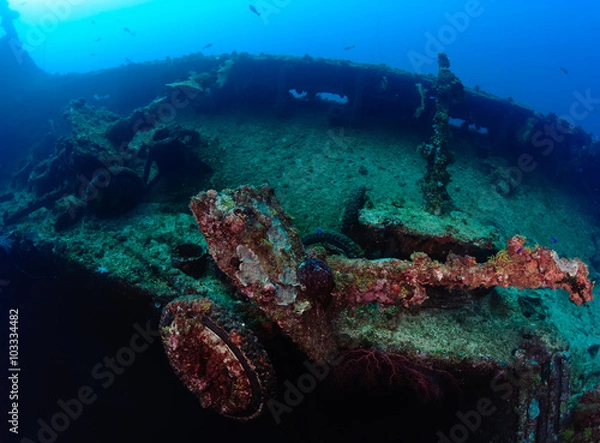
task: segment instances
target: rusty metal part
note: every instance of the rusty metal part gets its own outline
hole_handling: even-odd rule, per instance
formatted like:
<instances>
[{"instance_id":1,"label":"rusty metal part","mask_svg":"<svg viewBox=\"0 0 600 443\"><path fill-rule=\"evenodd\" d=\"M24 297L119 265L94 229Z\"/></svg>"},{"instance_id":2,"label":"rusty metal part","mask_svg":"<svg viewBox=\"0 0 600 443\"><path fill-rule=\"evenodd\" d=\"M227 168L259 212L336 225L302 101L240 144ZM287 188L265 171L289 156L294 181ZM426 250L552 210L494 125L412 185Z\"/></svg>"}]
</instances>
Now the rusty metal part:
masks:
<instances>
[{"instance_id":1,"label":"rusty metal part","mask_svg":"<svg viewBox=\"0 0 600 443\"><path fill-rule=\"evenodd\" d=\"M304 259L304 250L300 238L292 225L291 220L284 212L270 188L255 190L249 187L243 187L237 190L231 190L220 193L213 191L202 192L191 200L191 208L209 247L209 251L220 269L231 278L246 297L251 300L285 331L313 359L319 361L332 359L337 353L331 326L324 309L311 295L304 292L297 278L297 269Z\"/></svg>"},{"instance_id":2,"label":"rusty metal part","mask_svg":"<svg viewBox=\"0 0 600 443\"><path fill-rule=\"evenodd\" d=\"M165 351L174 370L187 388L199 398L202 406L228 417L243 421L252 419L260 415L264 410L266 403L273 393L275 383L273 370L269 358L251 331L207 298L172 300L164 309L160 324L160 331Z\"/></svg>"},{"instance_id":3,"label":"rusty metal part","mask_svg":"<svg viewBox=\"0 0 600 443\"><path fill-rule=\"evenodd\" d=\"M587 266L577 259L569 260L560 257L553 251L545 247L525 248L525 237L515 236L508 240L506 249L501 251L484 263L480 264L472 257L451 255L445 263L438 263L422 253L414 253L411 260L387 259L379 260L349 259L335 255L328 259L328 264L336 274L336 289L332 295L343 305L363 304L371 302L377 302L387 305L401 305L405 307L422 304L428 297L426 288L434 286L438 287L471 289L499 286L503 287L564 289L569 293L571 302L580 305L593 300L592 290L594 285L589 279Z\"/></svg>"}]
</instances>

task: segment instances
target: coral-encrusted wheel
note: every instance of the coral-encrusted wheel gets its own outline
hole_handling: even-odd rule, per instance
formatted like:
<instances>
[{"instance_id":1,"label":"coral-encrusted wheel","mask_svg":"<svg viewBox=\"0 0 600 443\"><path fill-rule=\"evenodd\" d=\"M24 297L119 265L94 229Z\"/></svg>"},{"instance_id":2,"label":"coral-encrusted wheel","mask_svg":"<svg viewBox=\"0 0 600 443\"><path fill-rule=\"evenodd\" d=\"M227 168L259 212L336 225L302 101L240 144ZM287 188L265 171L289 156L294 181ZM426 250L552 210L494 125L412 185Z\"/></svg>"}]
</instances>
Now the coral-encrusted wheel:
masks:
<instances>
[{"instance_id":1,"label":"coral-encrusted wheel","mask_svg":"<svg viewBox=\"0 0 600 443\"><path fill-rule=\"evenodd\" d=\"M180 298L172 301L164 308L160 324L162 340L168 357L173 368L188 389L198 397L203 407L214 410L225 416L240 420L250 420L260 415L273 392L275 384L274 372L268 356L252 332L211 300L204 298Z\"/></svg>"}]
</instances>

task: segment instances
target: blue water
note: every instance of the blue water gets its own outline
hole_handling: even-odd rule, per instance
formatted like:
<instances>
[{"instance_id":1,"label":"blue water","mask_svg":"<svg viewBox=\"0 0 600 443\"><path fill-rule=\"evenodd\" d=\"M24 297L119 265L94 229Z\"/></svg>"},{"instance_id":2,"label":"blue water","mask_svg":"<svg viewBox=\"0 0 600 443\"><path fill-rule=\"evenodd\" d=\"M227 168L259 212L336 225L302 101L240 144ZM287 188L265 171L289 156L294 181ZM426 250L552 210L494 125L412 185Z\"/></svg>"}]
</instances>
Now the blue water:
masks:
<instances>
[{"instance_id":1,"label":"blue water","mask_svg":"<svg viewBox=\"0 0 600 443\"><path fill-rule=\"evenodd\" d=\"M137 62L174 57L200 51L209 54L239 52L300 55L309 54L315 57L342 58L358 62L381 63L410 71L434 73L436 68L434 53L441 49L449 54L453 70L467 86L479 85L482 89L502 97L511 97L516 101L544 113L553 112L560 116L572 116L575 123L596 134L600 134L600 86L598 78L600 63L596 48L600 35L600 5L590 0L572 2L561 0L548 1L442 0L423 2L400 0L347 1L287 0L224 0L218 1L152 0L90 0L12 0L8 3L22 15L16 26L22 40L38 65L52 73L85 72L119 65L130 61ZM260 15L251 11L250 5L254 6Z\"/></svg>"}]
</instances>

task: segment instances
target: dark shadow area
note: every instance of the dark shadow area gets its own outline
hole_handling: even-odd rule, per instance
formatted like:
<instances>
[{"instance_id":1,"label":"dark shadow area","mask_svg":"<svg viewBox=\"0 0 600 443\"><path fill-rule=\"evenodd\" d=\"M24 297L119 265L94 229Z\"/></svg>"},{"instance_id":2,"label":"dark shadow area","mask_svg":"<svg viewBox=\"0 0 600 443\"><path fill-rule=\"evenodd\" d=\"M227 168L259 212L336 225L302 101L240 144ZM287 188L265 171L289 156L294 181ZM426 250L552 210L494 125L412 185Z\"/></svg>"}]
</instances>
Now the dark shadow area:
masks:
<instances>
[{"instance_id":1,"label":"dark shadow area","mask_svg":"<svg viewBox=\"0 0 600 443\"><path fill-rule=\"evenodd\" d=\"M170 368L156 332L159 311L149 299L128 293L118 286L110 286L98 278L75 274L61 279L30 279L2 255L0 263L0 279L10 282L3 286L1 296L3 318L9 309L18 309L19 357L19 438L2 441L86 442L93 443L119 442L212 441L364 442L369 441L436 442L438 429L447 433L458 421L456 412L471 409L490 386L486 379L472 379L465 391L452 393L436 402L424 403L413 389L404 387L386 388L341 385L332 370L323 380L304 385L305 392L289 387L302 385L299 378L308 373L305 356L285 338L275 338L267 345L278 375L278 392L275 400L286 406L273 415L268 412L256 422L239 423L202 409L195 398L183 387ZM469 441L478 442L502 432L501 413L489 418ZM1 360L5 368L7 352L4 347ZM64 432L49 431L50 424ZM89 404L81 404L80 399L87 399ZM72 416L67 418L65 407ZM4 392L2 402L8 399Z\"/></svg>"}]
</instances>

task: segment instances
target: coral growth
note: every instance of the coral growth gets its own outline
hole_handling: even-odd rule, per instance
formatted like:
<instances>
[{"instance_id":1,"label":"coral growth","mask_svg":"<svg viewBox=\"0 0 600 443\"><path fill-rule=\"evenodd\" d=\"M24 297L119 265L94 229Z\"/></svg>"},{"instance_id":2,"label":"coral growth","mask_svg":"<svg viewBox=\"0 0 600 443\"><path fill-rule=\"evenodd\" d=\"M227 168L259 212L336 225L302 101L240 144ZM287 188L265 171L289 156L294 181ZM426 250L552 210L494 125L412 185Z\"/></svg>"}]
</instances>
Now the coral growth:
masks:
<instances>
[{"instance_id":1,"label":"coral growth","mask_svg":"<svg viewBox=\"0 0 600 443\"><path fill-rule=\"evenodd\" d=\"M587 266L577 259L571 260L559 259L556 253L550 249L539 246L532 249L525 246L525 237L515 236L508 240L506 248L484 263L480 264L472 257L451 255L444 264L434 261L424 253L414 253L411 261L391 259L381 260L351 260L338 257L330 257L328 263L336 273L336 290L333 296L343 298L342 304L362 304L371 302L408 307L421 304L427 299L426 286L433 286L471 290L477 288L499 286L503 287L564 289L569 292L571 301L577 305L593 300L592 290L594 284L589 280ZM353 275L353 280L346 279L346 275Z\"/></svg>"},{"instance_id":2,"label":"coral growth","mask_svg":"<svg viewBox=\"0 0 600 443\"><path fill-rule=\"evenodd\" d=\"M227 190L221 193L212 190L200 193L192 199L190 206L205 238L210 252L219 268L232 279L241 292L274 321L315 360L327 360L337 352L328 321L321 306L304 293L296 276L297 270L304 259L305 253L299 236L292 226L291 220L285 213L269 187L256 190L249 187L243 187L237 190Z\"/></svg>"},{"instance_id":3,"label":"coral growth","mask_svg":"<svg viewBox=\"0 0 600 443\"><path fill-rule=\"evenodd\" d=\"M102 108L98 109L87 104L84 99L78 99L70 102L64 116L73 129L73 134L56 139L54 145L54 154L36 164L33 158L17 172L15 183L24 184L25 179L35 198L13 212L4 216L4 222L8 224L17 223L23 218L43 207L52 210L56 216L55 227L58 232L69 227L82 217L88 209L97 216L112 216L122 214L130 210L140 202L145 193L145 186L135 169L136 152L131 151L127 145L111 146L106 142L105 136L106 128L111 127L119 117ZM55 138L51 137L48 143Z\"/></svg>"},{"instance_id":4,"label":"coral growth","mask_svg":"<svg viewBox=\"0 0 600 443\"><path fill-rule=\"evenodd\" d=\"M302 243L270 188L256 189L243 187L237 190L213 191L202 192L192 200L191 207L216 263L238 286L243 293L276 322L315 360L325 359L335 354L336 346L328 332L332 329L324 313L325 306L309 294L295 276L306 256ZM348 306L373 302L408 307L422 304L428 298L427 287L460 288L467 290L495 286L525 288L546 288L563 289L569 292L571 301L578 305L592 300L592 284L589 279L587 266L577 259L567 260L559 258L554 251L543 247L527 248L523 237L515 236L508 241L506 250L501 251L484 263L478 263L474 257L449 255L445 263L436 262L424 253L414 253L410 260L390 259L377 260L353 259L338 255L322 257L333 273L335 285L330 294L334 301L327 309L342 309ZM441 292L450 296L451 292Z\"/></svg>"},{"instance_id":5,"label":"coral growth","mask_svg":"<svg viewBox=\"0 0 600 443\"><path fill-rule=\"evenodd\" d=\"M448 206L451 200L446 188L450 181L450 175L447 168L453 161L449 146L450 135L449 120L449 113L450 107L454 101L462 100L464 93L464 88L458 77L449 70L450 64L446 54L440 53L438 57L438 76L434 84L434 90L436 94L436 110L433 125L434 133L429 143L421 144L418 149L427 162L427 171L421 183L421 188L426 201L427 209L432 213L438 215Z\"/></svg>"},{"instance_id":6,"label":"coral growth","mask_svg":"<svg viewBox=\"0 0 600 443\"><path fill-rule=\"evenodd\" d=\"M410 260L390 259L375 260L353 259L338 255L316 257L306 253L298 235L271 190L266 187L256 190L246 186L236 190L202 192L193 198L190 205L216 264L229 276L239 289L267 318L275 323L313 360L338 365L338 372L351 382L379 383L383 387L412 386L425 400L438 398L454 379L442 369L435 368L414 356L365 348L339 353L344 345L334 333L334 319L341 310L361 304L372 303L408 307L421 304L428 298L426 287L474 289L495 286L525 288L549 287L568 290L572 303L579 305L591 301L593 284L589 281L587 267L577 259L571 260L562 259L552 250L543 247L527 248L523 237L515 236L508 241L507 247L484 263L478 263L473 257L449 255L445 263L439 263L423 253L414 253ZM162 338L171 364L186 386L201 399L202 405L234 418L245 420L257 416L264 407L271 382L269 362L253 335L244 325L231 319L210 301L205 299L172 301L165 309L161 322ZM552 354L542 346L534 347L540 351L530 356L523 353L519 364L543 369L543 374L536 372L534 376L545 380L552 389L532 384L520 395L519 409L530 408L533 418L520 423L520 429L527 430L536 423L548 423L547 427L557 425L563 416L561 409L567 394L568 367L565 354ZM548 404L551 414L538 414L536 407ZM452 291L438 291L451 297Z\"/></svg>"},{"instance_id":7,"label":"coral growth","mask_svg":"<svg viewBox=\"0 0 600 443\"><path fill-rule=\"evenodd\" d=\"M199 398L203 407L214 410L228 417L243 421L257 417L264 409L267 399L272 396L275 382L271 363L266 353L259 344L253 333L240 322L234 319L209 299L176 299L165 307L160 323L160 330L163 344L171 365L186 387Z\"/></svg>"},{"instance_id":8,"label":"coral growth","mask_svg":"<svg viewBox=\"0 0 600 443\"><path fill-rule=\"evenodd\" d=\"M341 360L340 364L335 368L337 377L346 384L363 387L368 389L375 388L388 388L409 387L415 390L419 397L425 402L433 401L441 399L446 389L457 389L457 383L451 374L443 370L434 368L427 364L399 353L387 352L374 348L366 349L361 348L342 352L340 356Z\"/></svg>"}]
</instances>

